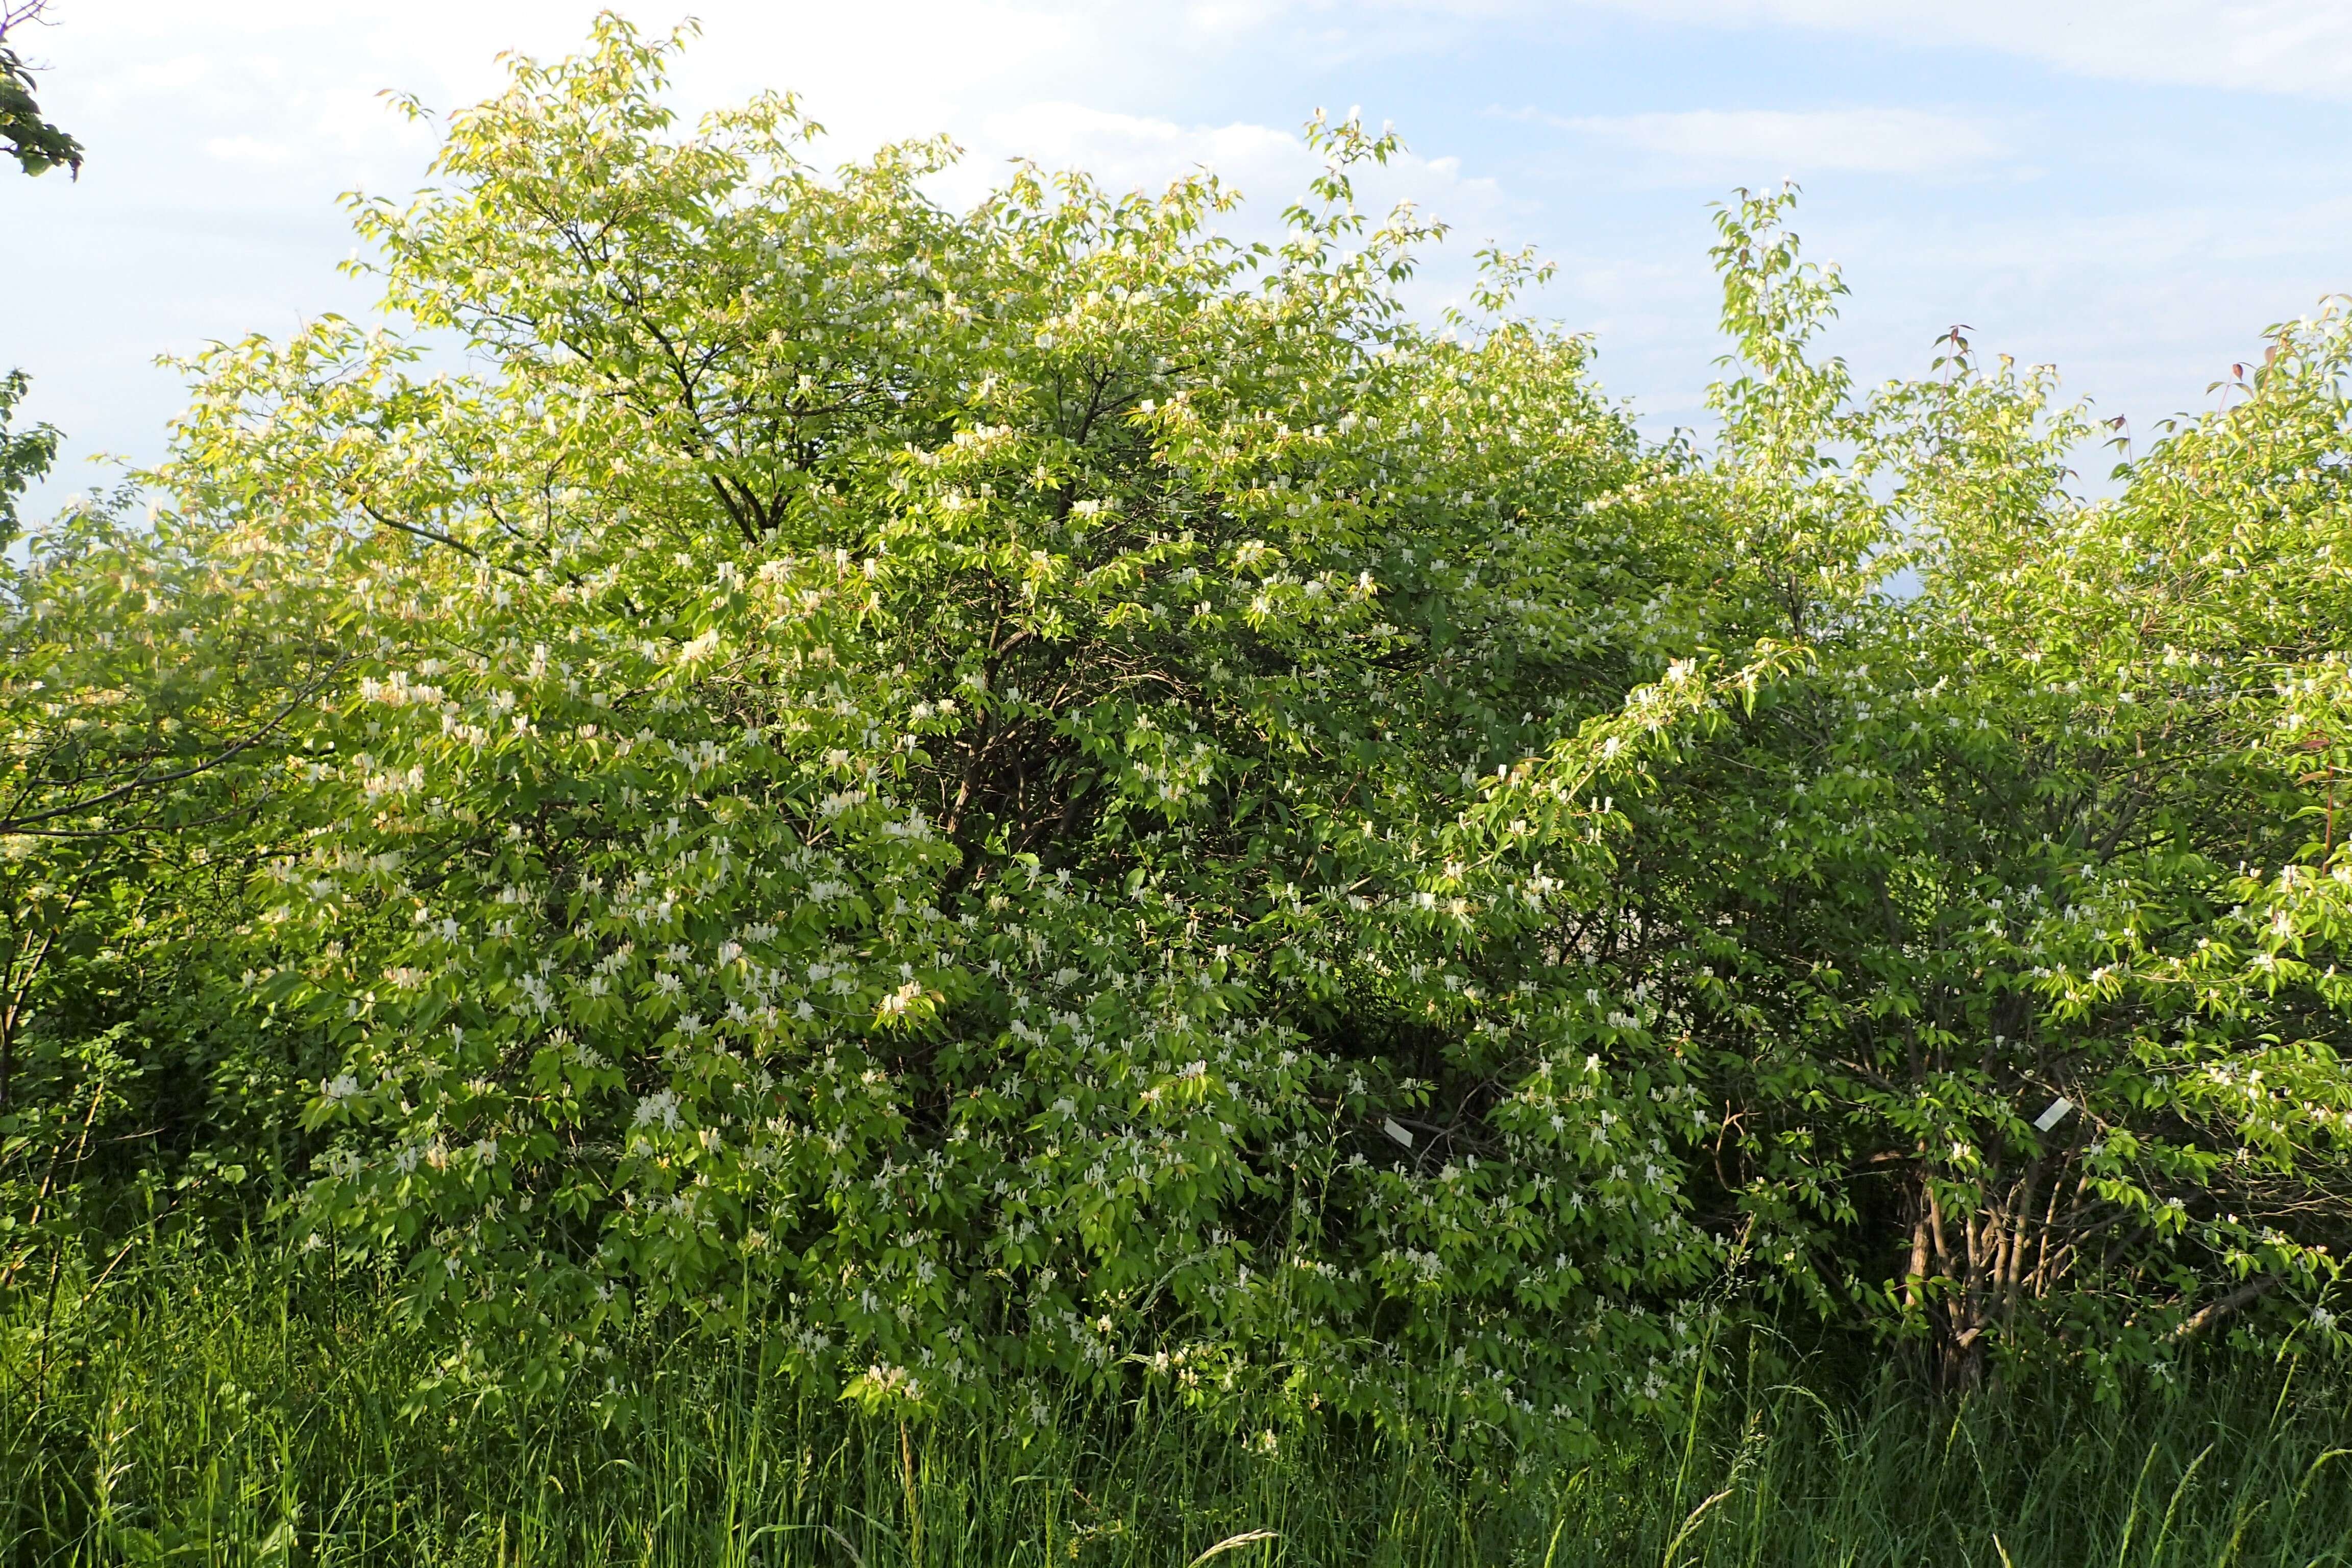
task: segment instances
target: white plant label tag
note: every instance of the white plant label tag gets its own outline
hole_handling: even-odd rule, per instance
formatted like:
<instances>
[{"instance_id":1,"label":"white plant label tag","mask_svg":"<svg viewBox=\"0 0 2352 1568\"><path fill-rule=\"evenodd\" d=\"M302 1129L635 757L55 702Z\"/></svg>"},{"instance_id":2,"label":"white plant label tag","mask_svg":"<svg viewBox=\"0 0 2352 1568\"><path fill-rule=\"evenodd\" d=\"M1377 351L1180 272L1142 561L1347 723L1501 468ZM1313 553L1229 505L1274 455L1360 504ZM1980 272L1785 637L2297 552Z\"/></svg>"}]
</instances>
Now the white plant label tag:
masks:
<instances>
[{"instance_id":1,"label":"white plant label tag","mask_svg":"<svg viewBox=\"0 0 2352 1568\"><path fill-rule=\"evenodd\" d=\"M2062 1095L2053 1100L2033 1123L2037 1131L2046 1133L2055 1128L2074 1108L2072 1102Z\"/></svg>"},{"instance_id":2,"label":"white plant label tag","mask_svg":"<svg viewBox=\"0 0 2352 1568\"><path fill-rule=\"evenodd\" d=\"M1406 1149L1411 1149L1414 1142L1412 1133L1392 1119L1383 1119L1382 1131L1387 1136Z\"/></svg>"}]
</instances>

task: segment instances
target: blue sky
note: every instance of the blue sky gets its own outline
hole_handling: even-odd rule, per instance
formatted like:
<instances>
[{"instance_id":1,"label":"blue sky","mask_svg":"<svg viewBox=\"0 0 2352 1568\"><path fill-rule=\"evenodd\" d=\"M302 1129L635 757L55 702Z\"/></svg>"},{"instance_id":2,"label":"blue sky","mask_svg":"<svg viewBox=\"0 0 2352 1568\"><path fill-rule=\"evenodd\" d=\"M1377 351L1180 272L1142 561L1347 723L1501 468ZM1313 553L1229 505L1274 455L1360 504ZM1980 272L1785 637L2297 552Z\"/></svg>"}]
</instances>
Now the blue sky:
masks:
<instances>
[{"instance_id":1,"label":"blue sky","mask_svg":"<svg viewBox=\"0 0 2352 1568\"><path fill-rule=\"evenodd\" d=\"M2352 285L2352 0L1210 0L1089 5L1045 0L629 3L619 7L650 28L698 15L704 33L679 69L680 105L699 110L768 86L797 89L845 157L887 138L948 131L970 150L942 196L972 196L1016 153L1143 185L1206 162L1258 198L1267 218L1313 169L1296 128L1318 105L1395 123L1412 150L1377 195L1412 200L1456 227L1414 290L1430 310L1459 293L1475 245L1534 243L1561 268L1535 308L1599 339L1601 380L1655 427L1696 423L1716 342L1707 206L1733 186L1797 179L1806 190L1797 226L1814 257L1840 262L1855 292L1832 342L1866 381L1919 371L1948 325L1968 322L1979 347L2059 365L2068 389L2145 435L2165 414L2209 405L2208 384L2258 351L2262 329ZM421 182L432 138L385 111L375 91L401 87L444 109L495 88L499 49L559 53L579 43L594 6L561 0L53 0L54 26L24 34L51 112L90 149L82 180L0 178L0 362L36 375L32 412L68 431L67 460L39 501L107 478L92 453L152 460L183 389L153 356L367 305L367 289L333 269L352 247L338 193L402 194Z\"/></svg>"}]
</instances>

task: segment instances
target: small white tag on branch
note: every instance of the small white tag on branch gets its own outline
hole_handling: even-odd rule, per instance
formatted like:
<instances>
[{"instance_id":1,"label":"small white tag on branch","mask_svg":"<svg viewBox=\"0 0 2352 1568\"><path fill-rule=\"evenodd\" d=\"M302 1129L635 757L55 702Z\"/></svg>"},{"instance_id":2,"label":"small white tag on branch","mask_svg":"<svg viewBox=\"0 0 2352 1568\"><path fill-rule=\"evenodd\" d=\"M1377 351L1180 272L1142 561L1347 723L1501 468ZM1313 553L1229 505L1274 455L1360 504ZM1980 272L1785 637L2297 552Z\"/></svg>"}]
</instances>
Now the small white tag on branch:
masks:
<instances>
[{"instance_id":1,"label":"small white tag on branch","mask_svg":"<svg viewBox=\"0 0 2352 1568\"><path fill-rule=\"evenodd\" d=\"M2052 1131L2075 1108L2068 1099L2063 1096L2053 1100L2036 1120L2033 1124L2037 1131L2047 1133Z\"/></svg>"},{"instance_id":2,"label":"small white tag on branch","mask_svg":"<svg viewBox=\"0 0 2352 1568\"><path fill-rule=\"evenodd\" d=\"M1392 1119L1384 1119L1381 1131L1390 1138L1406 1149L1411 1149L1414 1142L1412 1133Z\"/></svg>"}]
</instances>

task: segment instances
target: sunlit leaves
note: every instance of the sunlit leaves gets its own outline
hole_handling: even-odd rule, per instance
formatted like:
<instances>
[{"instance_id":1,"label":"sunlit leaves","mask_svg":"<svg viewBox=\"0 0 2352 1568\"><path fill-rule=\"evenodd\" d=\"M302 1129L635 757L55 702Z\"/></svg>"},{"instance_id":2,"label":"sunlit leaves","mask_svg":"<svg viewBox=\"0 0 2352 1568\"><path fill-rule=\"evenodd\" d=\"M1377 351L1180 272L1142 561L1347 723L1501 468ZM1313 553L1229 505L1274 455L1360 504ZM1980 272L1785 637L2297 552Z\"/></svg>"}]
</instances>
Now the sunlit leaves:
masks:
<instances>
[{"instance_id":1,"label":"sunlit leaves","mask_svg":"<svg viewBox=\"0 0 2352 1568\"><path fill-rule=\"evenodd\" d=\"M299 613L341 662L272 762L273 835L255 858L238 984L334 1051L301 1118L321 1151L302 1216L311 1240L398 1262L414 1310L443 1336L442 1385L491 1393L597 1373L617 1322L754 1337L784 1373L879 1407L1001 1403L1027 1377L1151 1383L1188 1400L1284 1403L1570 1440L1602 1410L1671 1404L1723 1306L1789 1307L1933 1343L1959 1377L1988 1352L2159 1360L2245 1279L2299 1302L2331 1289L2346 1209L2342 832L2341 321L2297 325L2231 409L2171 437L2097 507L2064 489L2082 424L2042 372L1984 371L1957 331L1926 379L1860 397L1819 343L1843 285L1802 259L1781 197L1741 197L1721 216L1730 374L1717 450L1645 442L1592 384L1584 340L1504 314L1534 263L1496 248L1468 313L1424 326L1395 295L1435 225L1358 210L1353 181L1397 146L1349 121L1310 128L1325 168L1267 245L1217 236L1236 195L1205 174L1132 195L1029 167L961 216L923 194L947 148L920 143L823 174L787 98L676 125L660 98L668 49L607 18L582 58L513 64L509 91L449 121L435 191L361 209L386 287L385 318L212 351L163 481L181 501L157 539Z\"/></svg>"},{"instance_id":2,"label":"sunlit leaves","mask_svg":"<svg viewBox=\"0 0 2352 1568\"><path fill-rule=\"evenodd\" d=\"M1396 149L1350 122L1314 130L1327 165L1278 246L1241 247L1213 232L1234 196L1206 175L1142 196L1031 169L961 217L922 195L935 146L819 175L792 102L767 99L681 133L658 100L667 50L607 20L588 57L516 67L510 91L451 121L436 190L405 209L363 205L394 321L466 335L474 369L426 376L406 338L339 324L211 355L168 478L222 535L341 562L352 679L323 714L289 851L260 886L279 974L341 1045L305 1120L331 1143L308 1212L318 1237L401 1258L414 1307L458 1342L445 1376L495 1386L593 1368L602 1324L641 1316L759 1336L798 1375L877 1403L996 1399L1019 1376L1152 1377L1193 1400L1285 1398L1401 1419L1445 1410L1565 1438L1604 1403L1668 1401L1702 1327L1673 1297L1706 1276L1717 1242L1685 1219L1678 1153L1713 1126L1636 978L1592 963L1566 933L1604 889L1616 791L1763 677L1674 663L1709 632L1710 542L1654 521L1639 488L1687 482L1687 453L1649 453L1588 382L1582 342L1509 320L1437 337L1408 319L1392 292L1432 226L1356 210L1352 172ZM1488 305L1503 305L1525 267L1498 254Z\"/></svg>"}]
</instances>

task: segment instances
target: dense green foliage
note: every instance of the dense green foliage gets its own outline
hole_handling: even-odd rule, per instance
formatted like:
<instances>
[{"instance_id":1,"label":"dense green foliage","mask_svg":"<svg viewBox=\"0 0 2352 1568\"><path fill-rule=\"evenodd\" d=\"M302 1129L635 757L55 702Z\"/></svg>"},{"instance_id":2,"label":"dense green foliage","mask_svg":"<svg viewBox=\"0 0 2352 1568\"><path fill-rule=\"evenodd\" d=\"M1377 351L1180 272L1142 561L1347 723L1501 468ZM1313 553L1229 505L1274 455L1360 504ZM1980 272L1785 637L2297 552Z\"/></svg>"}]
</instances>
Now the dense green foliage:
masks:
<instances>
[{"instance_id":1,"label":"dense green foliage","mask_svg":"<svg viewBox=\"0 0 2352 1568\"><path fill-rule=\"evenodd\" d=\"M2352 1558L2352 1419L2343 1382L2296 1360L2239 1359L2201 1367L2193 1397L2141 1387L2109 1404L2062 1378L1939 1406L1899 1384L1790 1383L1742 1348L1674 1421L1616 1423L1578 1463L1510 1465L1432 1443L1328 1428L1230 1433L1174 1410L1064 1397L1023 1441L960 1415L906 1426L845 1409L760 1372L750 1346L625 1341L620 1352L654 1398L612 1426L562 1405L526 1413L459 1404L420 1422L400 1410L433 1349L369 1277L290 1281L283 1261L246 1252L202 1258L167 1249L140 1274L116 1274L42 1368L8 1352L0 1384L48 1395L1 1406L0 1563L602 1564L724 1568L1197 1564L1307 1564L1486 1568L2308 1568Z\"/></svg>"},{"instance_id":2,"label":"dense green foliage","mask_svg":"<svg viewBox=\"0 0 2352 1568\"><path fill-rule=\"evenodd\" d=\"M37 85L34 74L15 47L6 41L10 34L41 21L48 0L0 0L0 151L16 159L24 174L34 176L63 165L78 179L85 151L76 139L45 118L35 95Z\"/></svg>"},{"instance_id":3,"label":"dense green foliage","mask_svg":"<svg viewBox=\"0 0 2352 1568\"><path fill-rule=\"evenodd\" d=\"M16 409L29 388L29 379L22 371L12 371L0 377L0 539L13 544L23 530L19 509L23 494L32 483L47 476L54 462L58 433L45 423L22 431L13 429Z\"/></svg>"},{"instance_id":4,"label":"dense green foliage","mask_svg":"<svg viewBox=\"0 0 2352 1568\"><path fill-rule=\"evenodd\" d=\"M1673 1419L1723 1346L1767 1316L1973 1384L1997 1365L2160 1380L2203 1338L2328 1356L2352 1206L2352 1084L2344 1068L2352 856L2334 841L2347 686L2345 316L2292 323L2227 407L2171 432L2095 504L2068 489L2082 416L1953 336L1927 379L1862 395L1815 345L1843 285L1801 258L1782 196L1740 196L1718 219L1730 362L1715 449L1647 442L1592 382L1586 342L1513 313L1529 261L1490 251L1471 314L1420 322L1396 299L1433 225L1359 214L1350 182L1396 143L1318 119L1326 171L1263 246L1215 233L1235 197L1207 175L1144 197L1029 169L961 216L923 195L950 149L919 142L822 174L794 103L767 97L681 132L659 97L668 47L607 18L583 58L514 64L508 92L450 120L433 188L406 207L361 202L385 315L206 353L149 523L94 501L6 565L6 993L0 1008L0 1290L49 1303L12 1321L28 1345L154 1226L247 1221L298 1239L320 1270L390 1270L418 1345L408 1396L635 1405L641 1335L698 1334L870 1417L1045 1424L1058 1398L1138 1398L1202 1419L1592 1451L1610 1419Z\"/></svg>"},{"instance_id":5,"label":"dense green foliage","mask_svg":"<svg viewBox=\"0 0 2352 1568\"><path fill-rule=\"evenodd\" d=\"M614 28L597 57L541 71L457 124L440 165L457 189L362 219L384 249L388 297L426 326L464 330L498 377L412 379L398 344L341 326L214 355L169 483L254 554L305 563L303 594L334 614L354 680L302 760L309 837L263 895L282 955L258 984L285 1015L326 1018L343 1057L310 1118L334 1135L305 1207L315 1235L410 1258L415 1302L449 1326L452 1377L497 1376L518 1343L531 1380L597 1356L605 1323L664 1310L772 1337L808 1377L881 1400L990 1399L1006 1373L1153 1377L1207 1399L1239 1392L1390 1414L1472 1399L1496 1424L1581 1420L1612 1375L1654 1399L1705 1330L1670 1297L1703 1281L1713 1253L1661 1161L1706 1124L1675 1055L1635 1043L1612 1073L1593 1048L1634 1029L1558 938L1555 909L1604 876L1592 791L1666 721L1716 700L1696 673L1623 708L1628 686L1665 668L1660 628L1615 610L1628 587L1670 592L1699 565L1590 500L1660 468L1582 379L1580 343L1509 326L1468 347L1422 332L1392 303L1412 227L1358 232L1345 171L1389 150L1349 126L1318 132L1333 167L1279 251L1244 250L1202 231L1226 197L1205 178L1145 202L1026 177L961 221L919 195L936 151L898 149L827 183L793 161L803 127L782 100L717 119L683 149L661 140L654 56ZM1483 781L1591 718L1568 754L1519 769L1534 824L1496 820Z\"/></svg>"}]
</instances>

